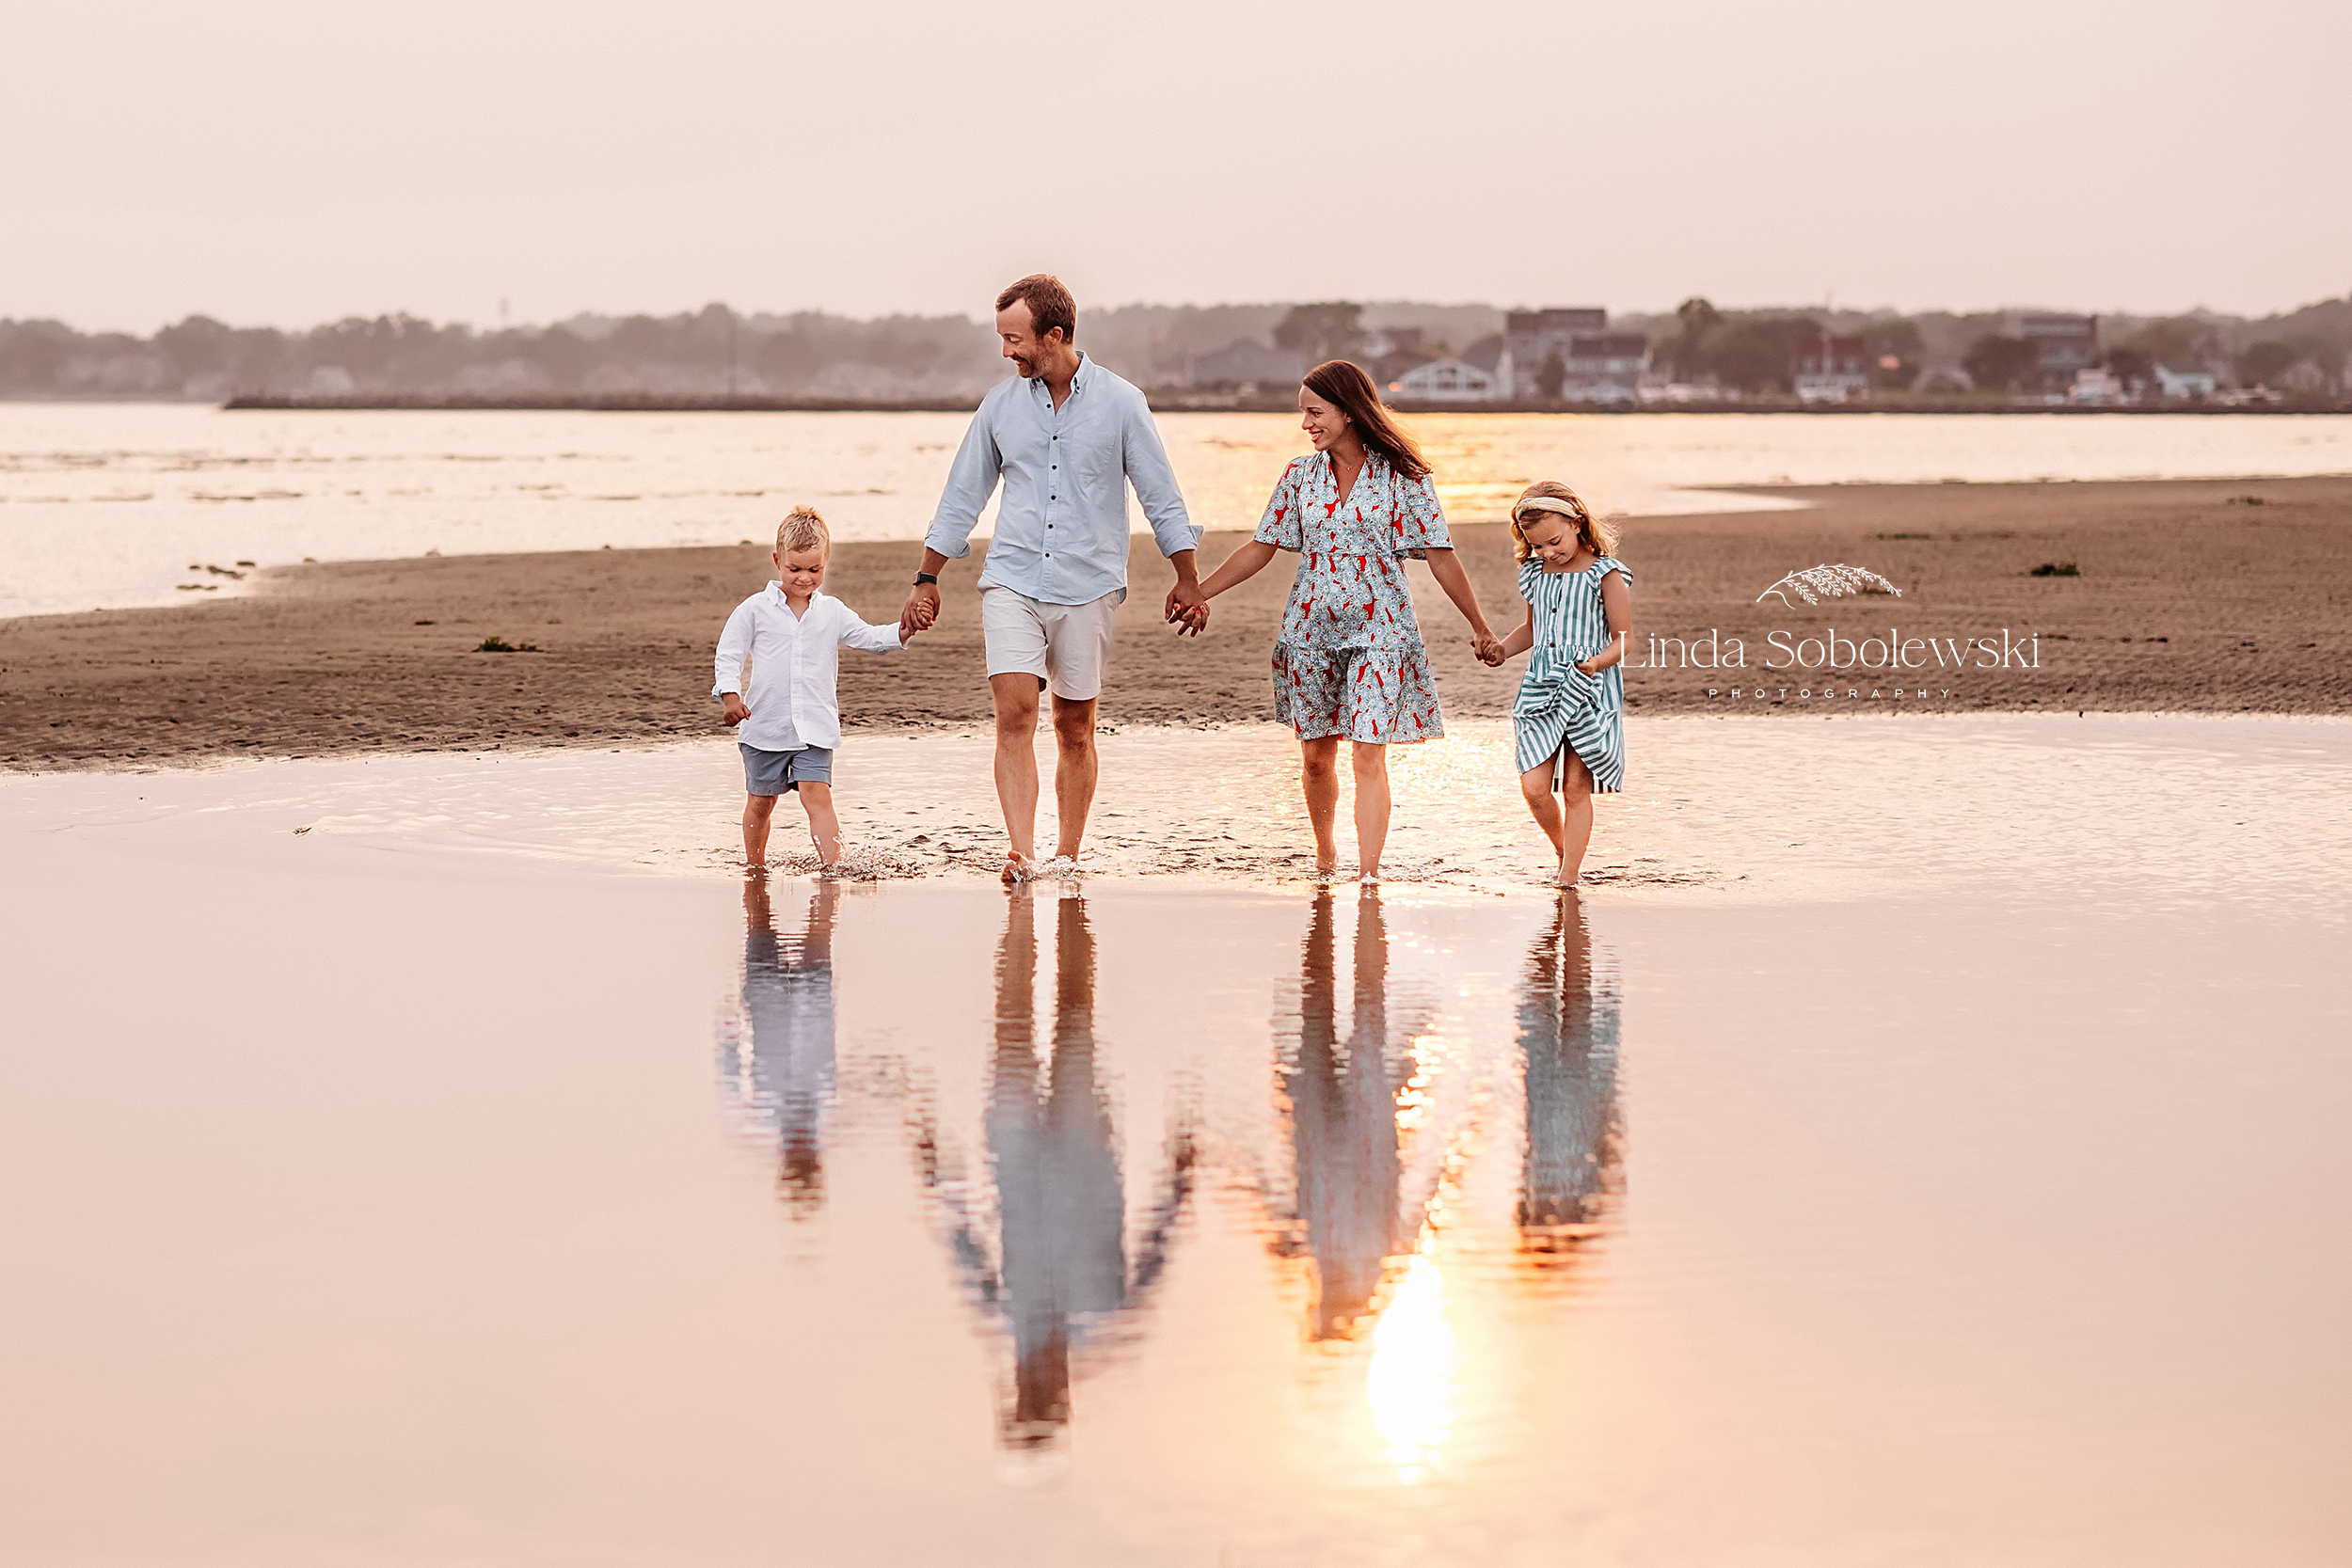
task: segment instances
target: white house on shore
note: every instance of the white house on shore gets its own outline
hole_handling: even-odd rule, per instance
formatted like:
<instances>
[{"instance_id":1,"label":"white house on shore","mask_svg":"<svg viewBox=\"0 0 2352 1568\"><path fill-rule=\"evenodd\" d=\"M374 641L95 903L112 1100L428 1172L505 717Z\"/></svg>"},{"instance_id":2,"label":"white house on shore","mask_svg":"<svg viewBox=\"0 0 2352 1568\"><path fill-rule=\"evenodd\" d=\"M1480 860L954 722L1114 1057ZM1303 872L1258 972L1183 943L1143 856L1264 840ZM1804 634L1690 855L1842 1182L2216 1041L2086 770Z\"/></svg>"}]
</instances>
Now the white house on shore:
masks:
<instances>
[{"instance_id":1,"label":"white house on shore","mask_svg":"<svg viewBox=\"0 0 2352 1568\"><path fill-rule=\"evenodd\" d=\"M1387 386L1390 392L1403 398L1429 402L1487 402L1499 396L1497 377L1488 372L1460 359L1448 357L1431 360L1411 368Z\"/></svg>"},{"instance_id":2,"label":"white house on shore","mask_svg":"<svg viewBox=\"0 0 2352 1568\"><path fill-rule=\"evenodd\" d=\"M2215 398L2218 388L2218 378L2209 370L2176 372L2158 364L2153 368L2160 396L2166 399L2201 400Z\"/></svg>"}]
</instances>

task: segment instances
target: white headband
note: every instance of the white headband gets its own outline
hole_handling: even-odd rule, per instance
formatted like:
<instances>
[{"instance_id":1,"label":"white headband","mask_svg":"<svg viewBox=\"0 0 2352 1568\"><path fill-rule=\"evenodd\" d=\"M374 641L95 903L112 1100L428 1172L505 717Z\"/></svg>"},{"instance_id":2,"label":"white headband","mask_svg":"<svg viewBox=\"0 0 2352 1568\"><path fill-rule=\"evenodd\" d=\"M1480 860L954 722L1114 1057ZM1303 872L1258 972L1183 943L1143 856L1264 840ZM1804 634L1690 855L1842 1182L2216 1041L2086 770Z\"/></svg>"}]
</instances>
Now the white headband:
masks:
<instances>
[{"instance_id":1,"label":"white headband","mask_svg":"<svg viewBox=\"0 0 2352 1568\"><path fill-rule=\"evenodd\" d=\"M1587 515L1579 504L1546 496L1522 498L1517 504L1513 514L1515 517L1525 512L1533 510L1552 512L1574 519L1583 520Z\"/></svg>"}]
</instances>

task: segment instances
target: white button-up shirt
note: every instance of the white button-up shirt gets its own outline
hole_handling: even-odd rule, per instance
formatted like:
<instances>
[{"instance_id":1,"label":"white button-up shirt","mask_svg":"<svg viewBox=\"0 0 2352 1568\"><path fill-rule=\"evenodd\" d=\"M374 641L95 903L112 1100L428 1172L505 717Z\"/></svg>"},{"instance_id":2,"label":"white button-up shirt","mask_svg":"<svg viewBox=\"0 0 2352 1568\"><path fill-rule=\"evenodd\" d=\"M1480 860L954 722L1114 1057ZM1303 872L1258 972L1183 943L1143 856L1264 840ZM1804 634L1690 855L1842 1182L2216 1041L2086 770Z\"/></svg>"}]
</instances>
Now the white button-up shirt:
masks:
<instances>
[{"instance_id":1,"label":"white button-up shirt","mask_svg":"<svg viewBox=\"0 0 2352 1568\"><path fill-rule=\"evenodd\" d=\"M876 653L895 652L904 646L898 626L873 627L840 601L819 592L812 595L804 615L794 615L778 582L743 601L729 616L716 649L714 696L738 692L751 712L736 731L739 742L766 752L803 747L836 748L840 740L836 688L839 647L850 646ZM745 667L747 655L751 667L747 684Z\"/></svg>"},{"instance_id":2,"label":"white button-up shirt","mask_svg":"<svg viewBox=\"0 0 2352 1568\"><path fill-rule=\"evenodd\" d=\"M952 560L969 555L969 536L1001 476L1005 491L978 587L1002 586L1046 604L1085 604L1115 591L1124 598L1129 544L1127 488L1131 481L1164 557L1197 548L1200 530L1192 524L1142 392L1082 355L1068 395L1057 411L1043 378L1016 377L994 386L985 397L957 455L925 545Z\"/></svg>"}]
</instances>

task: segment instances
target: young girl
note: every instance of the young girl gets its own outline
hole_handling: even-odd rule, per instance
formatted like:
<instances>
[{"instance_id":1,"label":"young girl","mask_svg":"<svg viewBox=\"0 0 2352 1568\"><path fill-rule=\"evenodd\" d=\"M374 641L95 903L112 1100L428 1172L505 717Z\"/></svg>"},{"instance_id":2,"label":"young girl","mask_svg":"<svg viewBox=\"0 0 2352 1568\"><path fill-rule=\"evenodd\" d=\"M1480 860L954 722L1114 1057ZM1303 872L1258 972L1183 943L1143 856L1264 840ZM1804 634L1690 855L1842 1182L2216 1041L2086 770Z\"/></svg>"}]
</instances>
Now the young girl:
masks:
<instances>
[{"instance_id":1,"label":"young girl","mask_svg":"<svg viewBox=\"0 0 2352 1568\"><path fill-rule=\"evenodd\" d=\"M1630 627L1629 571L1611 554L1617 543L1615 529L1595 518L1567 485L1548 480L1530 486L1514 505L1511 527L1527 613L1521 625L1501 643L1501 657L1534 650L1513 709L1522 791L1531 811L1559 853L1558 882L1565 887L1576 883L1595 822L1592 794L1619 792L1624 770L1622 659Z\"/></svg>"},{"instance_id":2,"label":"young girl","mask_svg":"<svg viewBox=\"0 0 2352 1568\"><path fill-rule=\"evenodd\" d=\"M1352 741L1359 875L1364 883L1376 882L1390 818L1387 747L1442 736L1438 705L1402 565L1403 558L1422 559L1471 627L1481 657L1501 656L1451 543L1425 459L1388 412L1362 369L1337 359L1311 371L1297 395L1303 427L1315 450L1287 466L1252 540L1234 551L1200 588L1210 599L1256 575L1282 549L1299 553L1300 562L1272 657L1277 718L1291 723L1301 744L1304 790L1322 876L1336 870L1337 752L1341 738Z\"/></svg>"}]
</instances>

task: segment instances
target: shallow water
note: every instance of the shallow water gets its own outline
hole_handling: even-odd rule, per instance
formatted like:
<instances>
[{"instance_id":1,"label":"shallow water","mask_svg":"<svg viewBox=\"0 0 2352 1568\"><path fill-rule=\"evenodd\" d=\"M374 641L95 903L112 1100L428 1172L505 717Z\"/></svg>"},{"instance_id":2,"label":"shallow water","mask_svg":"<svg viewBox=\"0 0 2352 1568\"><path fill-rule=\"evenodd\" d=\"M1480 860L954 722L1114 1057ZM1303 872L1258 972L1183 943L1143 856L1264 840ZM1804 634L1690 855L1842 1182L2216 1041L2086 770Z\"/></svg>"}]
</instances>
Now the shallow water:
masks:
<instances>
[{"instance_id":1,"label":"shallow water","mask_svg":"<svg viewBox=\"0 0 2352 1568\"><path fill-rule=\"evenodd\" d=\"M429 413L230 413L187 404L0 404L0 545L11 566L0 587L0 616L207 599L244 589L239 564L516 551L725 544L771 536L781 512L803 501L819 506L841 539L915 539L929 521L966 420L962 415ZM1636 514L1786 508L1786 499L1696 491L1692 486L2352 473L2352 418L1564 415L1422 415L1411 420L1437 466L1441 499L1457 520L1500 520L1511 498L1534 478L1568 478L1600 509ZM1159 421L1196 522L1219 530L1253 527L1283 463L1306 450L1293 417L1269 414L1171 414Z\"/></svg>"},{"instance_id":2,"label":"shallow water","mask_svg":"<svg viewBox=\"0 0 2352 1568\"><path fill-rule=\"evenodd\" d=\"M2270 721L1635 721L1636 791L1602 819L1604 857L1661 871L1559 900L1500 841L1458 877L1321 892L1262 858L1218 872L1137 861L1010 897L952 862L890 883L745 882L703 867L707 809L733 789L708 749L0 780L8 1008L0 1166L12 1288L0 1297L2 1559L46 1563L497 1563L2340 1562L2352 1537L2338 1477L2352 1430L2352 1250L2341 1222L2352 992L2341 971L2352 725ZM1167 821L1219 800L1239 841L1271 856L1283 776L1256 734L1114 736L1105 781ZM841 785L960 793L966 742L934 737L845 746ZM1442 813L1423 780L1404 810L1466 832L1478 803ZM581 811L575 832L523 831L558 800ZM651 867L618 850L630 830L669 846Z\"/></svg>"}]
</instances>

